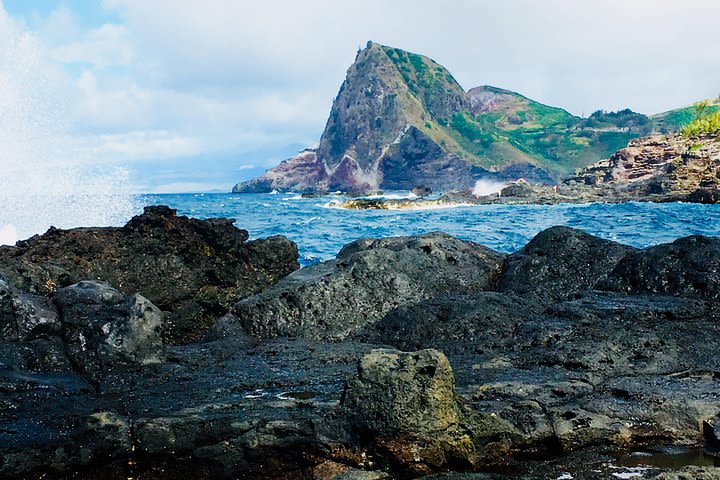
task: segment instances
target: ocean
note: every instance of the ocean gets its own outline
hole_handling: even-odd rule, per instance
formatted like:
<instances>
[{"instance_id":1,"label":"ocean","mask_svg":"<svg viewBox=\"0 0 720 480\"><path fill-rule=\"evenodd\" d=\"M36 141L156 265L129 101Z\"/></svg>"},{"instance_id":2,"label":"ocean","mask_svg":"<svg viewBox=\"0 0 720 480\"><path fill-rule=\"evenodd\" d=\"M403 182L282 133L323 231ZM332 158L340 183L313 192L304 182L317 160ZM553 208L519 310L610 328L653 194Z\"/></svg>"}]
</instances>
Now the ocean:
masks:
<instances>
[{"instance_id":1,"label":"ocean","mask_svg":"<svg viewBox=\"0 0 720 480\"><path fill-rule=\"evenodd\" d=\"M564 205L486 205L404 210L346 210L329 206L332 201L341 201L342 197L303 198L296 194L253 194L208 193L204 194L170 194L141 196L144 205L165 204L178 210L178 214L200 218L221 217L235 218L237 227L248 231L252 239L283 234L298 244L301 264L306 265L333 258L343 245L359 238L414 235L432 231L442 231L462 239L476 242L502 252L510 253L520 248L541 230L556 225L564 225L580 229L601 237L642 248L672 241L680 237L695 234L720 237L720 205L709 205L674 203L659 204L647 203ZM409 197L408 192L386 192L384 196L390 198Z\"/></svg>"}]
</instances>

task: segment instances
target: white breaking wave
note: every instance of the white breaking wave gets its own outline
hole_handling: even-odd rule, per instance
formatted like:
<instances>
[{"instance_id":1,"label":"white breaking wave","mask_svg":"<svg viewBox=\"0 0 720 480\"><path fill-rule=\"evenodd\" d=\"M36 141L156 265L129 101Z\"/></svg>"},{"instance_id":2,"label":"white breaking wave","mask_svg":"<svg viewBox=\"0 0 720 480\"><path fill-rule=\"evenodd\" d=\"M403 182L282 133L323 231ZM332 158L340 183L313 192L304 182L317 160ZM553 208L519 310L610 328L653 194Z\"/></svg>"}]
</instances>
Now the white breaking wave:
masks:
<instances>
[{"instance_id":1,"label":"white breaking wave","mask_svg":"<svg viewBox=\"0 0 720 480\"><path fill-rule=\"evenodd\" d=\"M476 196L485 196L499 193L506 185L505 183L484 179L476 181L472 194Z\"/></svg>"},{"instance_id":2,"label":"white breaking wave","mask_svg":"<svg viewBox=\"0 0 720 480\"><path fill-rule=\"evenodd\" d=\"M45 231L51 226L66 228L81 226L122 224L139 209L139 203L131 193L128 172L123 169L100 164L83 151L82 143L72 135L68 119L72 117L66 93L61 87L68 80L48 59L46 48L36 37L12 21L0 7L0 121L0 244L12 244L16 241Z\"/></svg>"},{"instance_id":3,"label":"white breaking wave","mask_svg":"<svg viewBox=\"0 0 720 480\"><path fill-rule=\"evenodd\" d=\"M17 232L14 226L10 224L0 227L0 245L11 245L16 243L19 239Z\"/></svg>"}]
</instances>

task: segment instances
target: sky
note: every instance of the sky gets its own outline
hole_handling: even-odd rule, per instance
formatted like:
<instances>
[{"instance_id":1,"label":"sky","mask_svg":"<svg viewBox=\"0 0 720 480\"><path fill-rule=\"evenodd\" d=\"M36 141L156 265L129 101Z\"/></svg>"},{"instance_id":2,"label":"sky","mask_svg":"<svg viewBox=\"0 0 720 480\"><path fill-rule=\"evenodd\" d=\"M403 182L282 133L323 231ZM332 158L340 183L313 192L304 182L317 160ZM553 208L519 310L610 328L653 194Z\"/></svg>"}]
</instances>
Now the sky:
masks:
<instances>
[{"instance_id":1,"label":"sky","mask_svg":"<svg viewBox=\"0 0 720 480\"><path fill-rule=\"evenodd\" d=\"M715 0L547 0L541 1L395 0L332 1L328 0L33 0L0 0L0 108L34 101L25 122L63 138L63 143L101 168L126 167L135 190L161 192L228 190L237 182L254 176L320 139L333 99L357 50L369 40L427 55L447 67L466 90L482 84L507 88L578 115L588 115L598 109L613 110L628 108L650 115L720 94L720 36L716 35L720 4ZM0 131L13 133L15 126L7 121Z\"/></svg>"}]
</instances>

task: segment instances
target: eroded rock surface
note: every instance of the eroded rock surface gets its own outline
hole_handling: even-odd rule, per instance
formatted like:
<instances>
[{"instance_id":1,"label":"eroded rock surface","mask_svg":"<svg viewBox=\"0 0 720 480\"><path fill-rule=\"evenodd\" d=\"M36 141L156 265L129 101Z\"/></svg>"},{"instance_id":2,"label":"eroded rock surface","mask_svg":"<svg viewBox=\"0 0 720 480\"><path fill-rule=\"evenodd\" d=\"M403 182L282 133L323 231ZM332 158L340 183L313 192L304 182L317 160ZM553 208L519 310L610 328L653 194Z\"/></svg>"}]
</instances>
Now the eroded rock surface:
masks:
<instances>
[{"instance_id":1,"label":"eroded rock surface","mask_svg":"<svg viewBox=\"0 0 720 480\"><path fill-rule=\"evenodd\" d=\"M296 245L282 236L248 242L248 233L233 226L234 221L227 219L199 220L177 215L174 210L164 206L146 207L144 214L132 218L123 228L81 228L70 230L51 229L44 234L19 243L16 247L0 247L0 272L18 288L33 294L50 294L61 288L83 280L105 281L125 294L139 293L166 312L165 340L171 343L184 343L202 338L211 324L239 299L259 292L298 268Z\"/></svg>"},{"instance_id":2,"label":"eroded rock surface","mask_svg":"<svg viewBox=\"0 0 720 480\"><path fill-rule=\"evenodd\" d=\"M706 463L681 469L650 463L657 452L716 445L720 404L720 302L716 293L717 239L695 236L641 251L566 228L553 228L538 235L522 250L510 258L442 234L352 242L333 261L294 273L267 292L267 306L255 297L241 324L237 306L219 325L213 341L163 347L158 336L159 312L139 297L101 283L84 281L47 294L29 292L6 277L0 286L0 478L109 478L407 479L432 474L445 479L568 478L604 479L641 470L647 478L714 478L715 470ZM286 320L276 314L290 311L299 315Z\"/></svg>"},{"instance_id":3,"label":"eroded rock surface","mask_svg":"<svg viewBox=\"0 0 720 480\"><path fill-rule=\"evenodd\" d=\"M459 240L442 233L433 233L414 237L358 240L345 246L334 260L304 268L288 276L274 287L263 293L238 302L233 308L230 316L224 318L214 329L215 335L223 335L234 326L255 337L266 338L281 336L341 340L360 328L377 321L394 308L436 296L485 290L491 288L499 273L504 256L494 251L476 244Z\"/></svg>"}]
</instances>

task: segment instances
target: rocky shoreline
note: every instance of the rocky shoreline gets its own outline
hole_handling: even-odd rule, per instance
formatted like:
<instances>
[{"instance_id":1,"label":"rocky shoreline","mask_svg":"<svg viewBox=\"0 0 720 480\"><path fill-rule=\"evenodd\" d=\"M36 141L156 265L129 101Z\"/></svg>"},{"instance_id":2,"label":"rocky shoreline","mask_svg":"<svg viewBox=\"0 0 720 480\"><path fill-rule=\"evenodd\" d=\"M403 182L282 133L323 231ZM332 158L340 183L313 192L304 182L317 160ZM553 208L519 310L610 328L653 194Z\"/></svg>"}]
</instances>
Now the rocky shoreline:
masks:
<instances>
[{"instance_id":1,"label":"rocky shoreline","mask_svg":"<svg viewBox=\"0 0 720 480\"><path fill-rule=\"evenodd\" d=\"M346 245L334 260L298 269L296 245L281 237L251 241L228 220L179 217L167 207L151 207L121 228L54 230L0 251L0 478L130 478L389 479L616 478L635 473L651 479L720 478L719 462L708 452L672 465L652 459L675 452L711 451L720 447L720 238L694 236L640 250L560 226L543 231L511 256L437 232L413 237L359 240Z\"/></svg>"},{"instance_id":2,"label":"rocky shoreline","mask_svg":"<svg viewBox=\"0 0 720 480\"><path fill-rule=\"evenodd\" d=\"M711 204L720 203L720 141L715 137L689 138L656 135L637 139L608 159L580 170L557 185L536 184L523 180L508 183L496 194L475 196L472 189L446 192L434 199L425 198L394 200L356 198L334 203L334 207L350 209L404 209L493 204L534 204L549 205L565 203L573 204L594 203L652 202L659 203L678 202Z\"/></svg>"}]
</instances>

